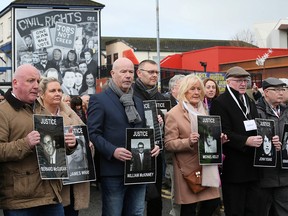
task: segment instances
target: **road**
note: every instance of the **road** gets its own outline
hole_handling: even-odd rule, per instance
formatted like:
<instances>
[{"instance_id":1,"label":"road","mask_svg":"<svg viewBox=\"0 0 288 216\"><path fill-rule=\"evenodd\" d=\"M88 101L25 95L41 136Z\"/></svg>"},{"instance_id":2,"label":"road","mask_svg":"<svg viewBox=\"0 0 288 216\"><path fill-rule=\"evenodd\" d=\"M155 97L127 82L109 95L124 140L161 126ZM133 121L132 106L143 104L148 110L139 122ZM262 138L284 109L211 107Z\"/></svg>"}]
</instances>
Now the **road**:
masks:
<instances>
[{"instance_id":1,"label":"road","mask_svg":"<svg viewBox=\"0 0 288 216\"><path fill-rule=\"evenodd\" d=\"M88 209L81 210L79 216L101 216L101 197L100 190L93 186L91 186L91 193L90 204ZM171 201L168 196L167 198L163 198L163 207L162 216L169 216L169 214L171 207ZM1 210L0 212L0 216L3 216L3 212ZM221 210L221 216L224 216L224 214Z\"/></svg>"},{"instance_id":2,"label":"road","mask_svg":"<svg viewBox=\"0 0 288 216\"><path fill-rule=\"evenodd\" d=\"M96 187L92 186L91 187L91 192L90 205L88 209L82 210L80 212L79 216L101 216L101 196L100 192ZM170 208L170 204L171 200L169 199L163 198L163 211L162 215L165 216L169 216Z\"/></svg>"}]
</instances>

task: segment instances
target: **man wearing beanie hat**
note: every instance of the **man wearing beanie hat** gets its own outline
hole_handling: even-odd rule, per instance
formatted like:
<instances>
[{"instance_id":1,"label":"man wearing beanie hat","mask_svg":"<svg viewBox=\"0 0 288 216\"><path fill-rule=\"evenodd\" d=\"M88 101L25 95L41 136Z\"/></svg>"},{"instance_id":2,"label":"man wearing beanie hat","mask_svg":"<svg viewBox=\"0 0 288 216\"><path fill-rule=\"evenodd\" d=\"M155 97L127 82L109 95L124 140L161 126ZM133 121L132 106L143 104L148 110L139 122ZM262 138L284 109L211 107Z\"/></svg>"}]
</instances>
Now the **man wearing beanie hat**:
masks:
<instances>
[{"instance_id":1,"label":"man wearing beanie hat","mask_svg":"<svg viewBox=\"0 0 288 216\"><path fill-rule=\"evenodd\" d=\"M268 215L268 214L272 205L276 214L273 215L288 215L288 169L281 169L281 151L277 151L277 163L275 168L259 168L261 177L260 180L260 184L263 192L262 197L263 201L261 210L263 211L260 215ZM277 78L270 77L262 81L263 93L263 97L260 98L256 104L260 119L261 118L266 119L270 119L274 120L275 124L275 134L277 135L272 138L272 142L276 148L276 150L281 150L281 144L279 140L280 136L282 141L284 127L285 123L288 123L288 108L282 105L281 104L286 84ZM288 163L286 161L286 167L288 167ZM283 165L285 165L285 161L283 160Z\"/></svg>"},{"instance_id":2,"label":"man wearing beanie hat","mask_svg":"<svg viewBox=\"0 0 288 216\"><path fill-rule=\"evenodd\" d=\"M250 80L250 75L247 71L240 67L236 66L229 69L226 74L226 79L227 85L224 93L217 97L212 103L210 113L212 115L217 115L221 116L222 132L227 135L229 141L223 145L223 152L226 157L223 162L222 183L223 202L224 204L225 215L229 215L248 216L246 215L260 216L257 203L261 196L261 191L258 178L257 169L253 167L253 163L255 147L259 147L262 142L262 136L257 136L256 125L254 119L258 117L256 106L253 100L246 95L247 85Z\"/></svg>"}]
</instances>

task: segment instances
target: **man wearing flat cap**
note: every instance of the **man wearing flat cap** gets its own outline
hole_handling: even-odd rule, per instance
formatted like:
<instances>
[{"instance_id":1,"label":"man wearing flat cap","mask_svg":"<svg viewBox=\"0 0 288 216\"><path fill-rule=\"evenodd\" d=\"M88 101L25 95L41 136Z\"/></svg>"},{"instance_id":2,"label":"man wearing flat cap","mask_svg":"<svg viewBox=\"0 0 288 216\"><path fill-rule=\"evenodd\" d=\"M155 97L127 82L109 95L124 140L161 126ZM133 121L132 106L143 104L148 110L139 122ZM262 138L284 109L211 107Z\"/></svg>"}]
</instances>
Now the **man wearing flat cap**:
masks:
<instances>
[{"instance_id":1,"label":"man wearing flat cap","mask_svg":"<svg viewBox=\"0 0 288 216\"><path fill-rule=\"evenodd\" d=\"M222 182L223 204L224 202L225 215L230 216L230 215L245 216L251 215L256 216L260 216L258 208L258 202L261 196L260 194L261 190L259 184L257 169L253 167L253 163L255 147L259 147L262 142L262 136L257 136L256 125L254 119L258 117L256 106L254 101L246 95L247 85L250 80L250 75L247 71L240 67L236 66L229 69L225 76L227 84L225 92L216 98L212 103L210 113L212 115L217 115L221 116L222 132L227 135L229 141L223 145L223 152L226 157L223 163Z\"/></svg>"},{"instance_id":2,"label":"man wearing flat cap","mask_svg":"<svg viewBox=\"0 0 288 216\"><path fill-rule=\"evenodd\" d=\"M287 107L281 104L285 90L286 84L277 78L270 77L262 81L263 97L260 98L256 104L260 119L261 118L266 119L270 119L274 120L275 124L275 134L277 135L272 138L272 142L277 150L277 163L275 168L260 168L260 183L262 190L262 197L263 201L261 210L263 211L260 215L268 215L268 214L272 205L275 212L276 213L272 215L288 215L288 170L281 168L281 151L279 151L281 148L281 144L279 138L283 139L284 132L283 132L285 123L288 123L288 111ZM285 146L284 147L283 151L286 151ZM288 166L288 163L285 164Z\"/></svg>"}]
</instances>

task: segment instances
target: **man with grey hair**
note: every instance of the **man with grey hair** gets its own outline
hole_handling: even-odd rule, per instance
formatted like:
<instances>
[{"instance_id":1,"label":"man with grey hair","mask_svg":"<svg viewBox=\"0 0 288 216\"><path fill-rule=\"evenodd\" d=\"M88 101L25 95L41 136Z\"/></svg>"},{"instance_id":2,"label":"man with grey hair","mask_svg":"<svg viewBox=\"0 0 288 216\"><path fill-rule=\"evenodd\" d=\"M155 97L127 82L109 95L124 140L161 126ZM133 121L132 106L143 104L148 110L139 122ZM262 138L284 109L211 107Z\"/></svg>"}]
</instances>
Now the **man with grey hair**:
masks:
<instances>
[{"instance_id":1,"label":"man with grey hair","mask_svg":"<svg viewBox=\"0 0 288 216\"><path fill-rule=\"evenodd\" d=\"M162 184L170 184L166 181L171 181L170 186L171 184L171 202L172 208L170 212L170 215L175 216L179 216L180 214L180 209L181 205L176 204L174 201L174 177L173 166L172 153L167 151L164 148L165 164L165 182ZM185 76L186 75L178 74L172 77L169 81L169 92L165 93L164 96L171 101L171 107L173 107L177 105L178 101L177 99L179 87L182 80Z\"/></svg>"},{"instance_id":2,"label":"man with grey hair","mask_svg":"<svg viewBox=\"0 0 288 216\"><path fill-rule=\"evenodd\" d=\"M288 79L286 78L279 79L282 81L287 85L284 86L285 90L283 93L283 97L282 104L287 106L288 104Z\"/></svg>"},{"instance_id":3,"label":"man with grey hair","mask_svg":"<svg viewBox=\"0 0 288 216\"><path fill-rule=\"evenodd\" d=\"M253 165L255 147L260 147L263 141L261 136L257 135L256 126L254 119L258 117L256 106L254 101L246 95L247 85L250 80L250 74L241 67L236 66L229 69L226 74L226 79L227 85L224 93L219 96L213 101L210 112L211 115L219 115L221 119L222 132L227 135L229 141L223 145L223 151L225 158L223 162L222 181L223 203L224 203L225 215L252 216L260 216L258 203L261 197L261 190L259 186L258 175L258 170Z\"/></svg>"},{"instance_id":4,"label":"man with grey hair","mask_svg":"<svg viewBox=\"0 0 288 216\"><path fill-rule=\"evenodd\" d=\"M279 151L281 148L281 144L279 140L280 136L283 141L284 131L284 125L288 123L288 107L281 104L285 90L286 84L280 80L274 77L270 77L262 81L263 95L257 102L257 108L260 118L274 120L275 126L275 135L272 139L272 142L277 151L277 158L281 158L281 151ZM262 215L268 215L272 205L275 212L273 215L288 215L288 198L286 194L288 193L288 169L282 169L280 160L277 160L276 167L272 168L260 168L260 183L262 190L263 196L262 194L263 202L259 205L261 205Z\"/></svg>"},{"instance_id":5,"label":"man with grey hair","mask_svg":"<svg viewBox=\"0 0 288 216\"><path fill-rule=\"evenodd\" d=\"M181 80L186 76L182 74L176 74L178 75L174 75L169 81L169 92L163 95L166 97L166 98L171 100L171 107L175 107L173 106L177 105L177 99L178 91L180 84Z\"/></svg>"}]
</instances>

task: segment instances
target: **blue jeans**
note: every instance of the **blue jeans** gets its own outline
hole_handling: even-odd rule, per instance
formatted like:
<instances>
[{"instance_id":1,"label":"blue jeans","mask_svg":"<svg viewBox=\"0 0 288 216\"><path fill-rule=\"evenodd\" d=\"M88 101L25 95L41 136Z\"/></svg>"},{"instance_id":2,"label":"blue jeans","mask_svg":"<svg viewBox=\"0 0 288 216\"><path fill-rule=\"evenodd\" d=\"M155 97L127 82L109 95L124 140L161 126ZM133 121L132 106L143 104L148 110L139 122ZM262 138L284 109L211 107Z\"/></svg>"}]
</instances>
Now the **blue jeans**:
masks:
<instances>
[{"instance_id":1,"label":"blue jeans","mask_svg":"<svg viewBox=\"0 0 288 216\"><path fill-rule=\"evenodd\" d=\"M145 184L133 185L124 185L124 177L101 177L102 203L102 216L144 216L145 200L146 186Z\"/></svg>"},{"instance_id":2,"label":"blue jeans","mask_svg":"<svg viewBox=\"0 0 288 216\"><path fill-rule=\"evenodd\" d=\"M13 210L3 210L4 216L44 216L64 216L64 212L63 205L61 204L50 204L52 205L47 205L34 207L30 208Z\"/></svg>"}]
</instances>

